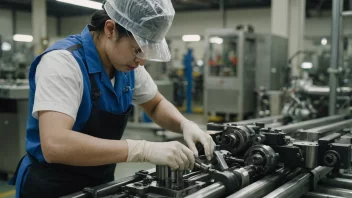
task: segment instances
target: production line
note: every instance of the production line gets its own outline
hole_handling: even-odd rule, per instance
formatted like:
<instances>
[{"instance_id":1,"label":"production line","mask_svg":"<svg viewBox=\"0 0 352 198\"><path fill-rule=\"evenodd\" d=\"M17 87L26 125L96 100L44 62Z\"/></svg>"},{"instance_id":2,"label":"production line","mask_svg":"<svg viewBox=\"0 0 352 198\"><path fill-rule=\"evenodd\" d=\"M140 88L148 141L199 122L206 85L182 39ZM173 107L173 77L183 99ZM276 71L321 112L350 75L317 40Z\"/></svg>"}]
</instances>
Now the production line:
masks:
<instances>
[{"instance_id":1,"label":"production line","mask_svg":"<svg viewBox=\"0 0 352 198\"><path fill-rule=\"evenodd\" d=\"M87 187L83 191L67 196L79 198L88 197L109 197L113 198L128 197L185 197L189 198L204 197L261 198L288 197L352 197L352 175L349 171L351 167L351 136L352 118L347 114L343 114L297 123L276 128L268 128L262 123L248 123L242 124L226 123L222 124L208 123L207 128L217 145L212 161L207 161L203 154L196 159L195 169L191 171L173 171L165 166L158 166L151 170L142 170L129 177L96 187ZM307 134L306 138L302 136L297 136L303 132ZM285 127L290 132L285 134ZM202 153L202 149L199 145L198 150Z\"/></svg>"},{"instance_id":2,"label":"production line","mask_svg":"<svg viewBox=\"0 0 352 198\"><path fill-rule=\"evenodd\" d=\"M0 0L3 21L11 31L0 33L0 198L52 197L81 198L277 198L352 198L352 38L346 17L352 17L352 1L336 0L330 2L294 1L220 1L133 0L90 0L81 4L63 0L32 0L20 5L21 9L27 5L32 14L32 35L23 35L25 27L15 28L20 24L30 24L15 10L20 2ZM62 122L61 118L45 119L44 111L54 115L69 116L75 119L71 131L78 132L73 136L64 133L68 130L54 124ZM192 170L182 170L192 158L193 153L196 161ZM65 62L60 51L68 52L75 64ZM65 67L79 66L78 73L65 71ZM77 19L81 12L89 15L90 21ZM113 48L109 43L116 32L118 36ZM178 13L176 26L172 25L175 14L181 10L187 14ZM45 14L54 11L55 23ZM110 23L116 31L106 34ZM215 15L213 10L218 5L221 13ZM331 25L331 35L327 34L326 24ZM238 9L245 9L250 15L240 13ZM207 150L214 148L211 160ZM265 12L261 3L271 8ZM164 102L157 101L159 95L163 96ZM92 2L98 7L85 7ZM199 14L191 9L204 9ZM65 72L73 76L60 77ZM201 23L200 18L212 23ZM79 35L77 27L84 28ZM210 26L221 22L222 26ZM260 9L248 11L251 7ZM70 31L76 35L67 36ZM175 171L169 167L179 167Z\"/></svg>"}]
</instances>

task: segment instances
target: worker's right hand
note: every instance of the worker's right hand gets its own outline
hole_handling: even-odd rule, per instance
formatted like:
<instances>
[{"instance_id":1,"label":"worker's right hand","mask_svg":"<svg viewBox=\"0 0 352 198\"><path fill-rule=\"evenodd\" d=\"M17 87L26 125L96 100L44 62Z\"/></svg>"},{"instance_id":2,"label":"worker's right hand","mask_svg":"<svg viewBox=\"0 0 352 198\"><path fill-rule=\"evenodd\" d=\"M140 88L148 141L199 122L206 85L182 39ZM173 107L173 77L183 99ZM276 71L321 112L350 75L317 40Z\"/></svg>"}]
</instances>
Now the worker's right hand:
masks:
<instances>
[{"instance_id":1,"label":"worker's right hand","mask_svg":"<svg viewBox=\"0 0 352 198\"><path fill-rule=\"evenodd\" d=\"M192 170L194 166L195 159L193 153L189 148L182 144L176 141L170 142L153 142L143 141L127 140L128 146L129 152L128 150L128 155L127 162L140 162L144 161L152 163L158 165L168 165L171 169L176 170Z\"/></svg>"}]
</instances>

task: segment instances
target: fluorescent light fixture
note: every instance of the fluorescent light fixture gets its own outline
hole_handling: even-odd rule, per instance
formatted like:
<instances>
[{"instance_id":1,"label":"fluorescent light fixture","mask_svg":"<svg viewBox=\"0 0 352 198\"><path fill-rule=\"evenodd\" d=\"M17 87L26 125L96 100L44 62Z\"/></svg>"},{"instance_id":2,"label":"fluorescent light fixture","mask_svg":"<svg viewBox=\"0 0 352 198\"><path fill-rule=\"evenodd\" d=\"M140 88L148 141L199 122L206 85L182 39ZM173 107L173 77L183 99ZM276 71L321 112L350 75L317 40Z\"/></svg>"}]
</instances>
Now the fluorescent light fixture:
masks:
<instances>
[{"instance_id":1,"label":"fluorescent light fixture","mask_svg":"<svg viewBox=\"0 0 352 198\"><path fill-rule=\"evenodd\" d=\"M33 40L33 36L29 35L16 34L13 36L13 40L15 41L22 42L32 42Z\"/></svg>"},{"instance_id":2,"label":"fluorescent light fixture","mask_svg":"<svg viewBox=\"0 0 352 198\"><path fill-rule=\"evenodd\" d=\"M186 42L195 42L200 41L201 37L200 39L200 35L183 35L182 38L183 41Z\"/></svg>"},{"instance_id":3,"label":"fluorescent light fixture","mask_svg":"<svg viewBox=\"0 0 352 198\"><path fill-rule=\"evenodd\" d=\"M103 9L102 8L102 3L94 1L88 0L56 0L59 2L67 3L69 4L85 7L94 9L99 10Z\"/></svg>"},{"instance_id":4,"label":"fluorescent light fixture","mask_svg":"<svg viewBox=\"0 0 352 198\"><path fill-rule=\"evenodd\" d=\"M2 51L10 51L12 47L10 43L6 42L3 42L1 46Z\"/></svg>"},{"instance_id":5,"label":"fluorescent light fixture","mask_svg":"<svg viewBox=\"0 0 352 198\"><path fill-rule=\"evenodd\" d=\"M321 41L322 46L323 45L327 45L327 41L328 42L326 38L323 38Z\"/></svg>"},{"instance_id":6,"label":"fluorescent light fixture","mask_svg":"<svg viewBox=\"0 0 352 198\"><path fill-rule=\"evenodd\" d=\"M301 64L301 68L304 69L311 69L313 66L314 65L310 62L304 62Z\"/></svg>"},{"instance_id":7,"label":"fluorescent light fixture","mask_svg":"<svg viewBox=\"0 0 352 198\"><path fill-rule=\"evenodd\" d=\"M211 37L209 40L210 43L217 44L222 44L223 43L223 39L219 37Z\"/></svg>"}]
</instances>

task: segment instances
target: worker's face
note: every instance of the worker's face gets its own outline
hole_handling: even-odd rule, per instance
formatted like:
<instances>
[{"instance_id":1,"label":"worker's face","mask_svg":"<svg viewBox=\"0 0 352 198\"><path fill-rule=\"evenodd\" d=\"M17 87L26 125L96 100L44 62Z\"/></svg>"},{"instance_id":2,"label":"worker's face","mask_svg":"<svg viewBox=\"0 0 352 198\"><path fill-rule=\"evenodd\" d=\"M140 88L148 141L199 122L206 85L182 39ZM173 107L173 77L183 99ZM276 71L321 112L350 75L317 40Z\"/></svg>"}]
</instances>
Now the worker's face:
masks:
<instances>
[{"instance_id":1,"label":"worker's face","mask_svg":"<svg viewBox=\"0 0 352 198\"><path fill-rule=\"evenodd\" d=\"M105 33L106 37L105 50L107 57L114 68L122 72L127 72L132 70L136 68L141 65L145 65L145 60L136 57L136 53L141 50L132 35L118 35L115 24L116 23L109 19L106 23Z\"/></svg>"}]
</instances>

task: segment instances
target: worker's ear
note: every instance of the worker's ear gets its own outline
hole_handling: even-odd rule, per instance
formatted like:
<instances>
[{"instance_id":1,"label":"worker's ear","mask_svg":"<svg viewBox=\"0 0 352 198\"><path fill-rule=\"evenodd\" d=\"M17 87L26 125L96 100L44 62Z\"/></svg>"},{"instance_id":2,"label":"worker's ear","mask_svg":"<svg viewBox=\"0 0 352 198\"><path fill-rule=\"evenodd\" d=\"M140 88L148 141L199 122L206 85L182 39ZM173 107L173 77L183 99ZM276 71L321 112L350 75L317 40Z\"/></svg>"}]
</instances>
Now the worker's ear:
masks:
<instances>
[{"instance_id":1,"label":"worker's ear","mask_svg":"<svg viewBox=\"0 0 352 198\"><path fill-rule=\"evenodd\" d=\"M115 22L112 20L107 20L105 23L104 32L107 38L110 39L116 39L114 38L118 39L118 34L116 30L117 27L116 26Z\"/></svg>"}]
</instances>

